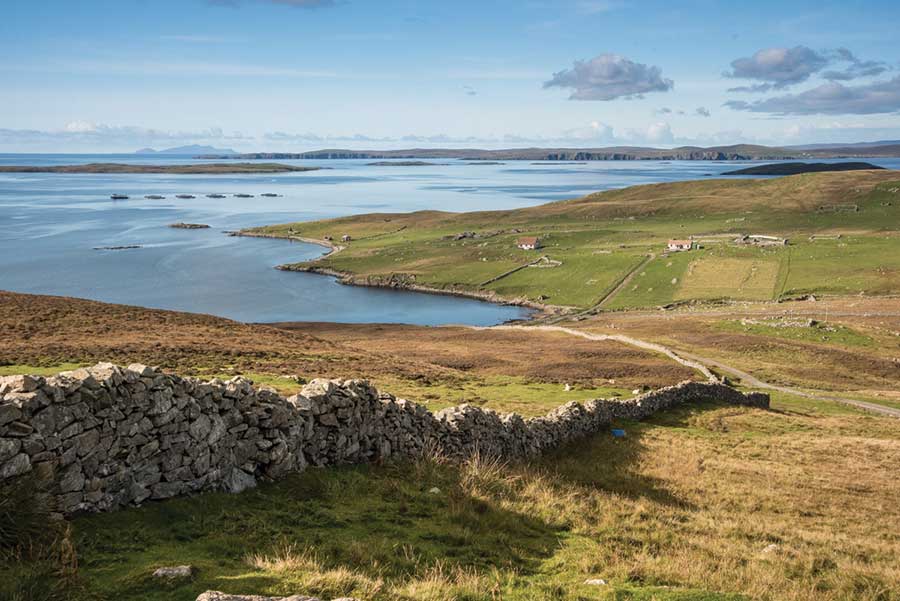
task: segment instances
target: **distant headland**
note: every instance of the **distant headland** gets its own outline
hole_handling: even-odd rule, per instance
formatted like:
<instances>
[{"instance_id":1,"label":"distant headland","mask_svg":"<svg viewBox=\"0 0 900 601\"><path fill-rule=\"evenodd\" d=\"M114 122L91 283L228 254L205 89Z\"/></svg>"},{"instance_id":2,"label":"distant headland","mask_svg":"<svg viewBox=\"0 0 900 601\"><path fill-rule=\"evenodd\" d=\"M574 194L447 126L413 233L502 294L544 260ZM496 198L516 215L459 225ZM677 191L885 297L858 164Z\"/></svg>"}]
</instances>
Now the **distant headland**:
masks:
<instances>
[{"instance_id":1,"label":"distant headland","mask_svg":"<svg viewBox=\"0 0 900 601\"><path fill-rule=\"evenodd\" d=\"M821 172L867 170L878 170L884 168L865 162L819 163L812 163L793 162L789 163L779 163L754 166L724 173L721 175L763 175L782 176Z\"/></svg>"},{"instance_id":2,"label":"distant headland","mask_svg":"<svg viewBox=\"0 0 900 601\"><path fill-rule=\"evenodd\" d=\"M553 161L639 160L731 161L736 160L786 160L844 158L900 157L900 141L887 141L882 145L859 145L808 147L773 147L744 144L709 147L686 146L669 149L623 146L599 148L527 148L492 150L480 149L448 149L444 148L387 150L326 149L299 153L265 152L240 154L202 153L195 158L208 159L278 160L352 159L363 160L395 160L449 159L499 161L506 160Z\"/></svg>"},{"instance_id":3,"label":"distant headland","mask_svg":"<svg viewBox=\"0 0 900 601\"><path fill-rule=\"evenodd\" d=\"M238 154L233 149L220 149L212 146L196 145L187 145L160 150L156 150L152 148L143 148L134 152L134 154L157 154L180 155L213 154L230 155Z\"/></svg>"}]
</instances>

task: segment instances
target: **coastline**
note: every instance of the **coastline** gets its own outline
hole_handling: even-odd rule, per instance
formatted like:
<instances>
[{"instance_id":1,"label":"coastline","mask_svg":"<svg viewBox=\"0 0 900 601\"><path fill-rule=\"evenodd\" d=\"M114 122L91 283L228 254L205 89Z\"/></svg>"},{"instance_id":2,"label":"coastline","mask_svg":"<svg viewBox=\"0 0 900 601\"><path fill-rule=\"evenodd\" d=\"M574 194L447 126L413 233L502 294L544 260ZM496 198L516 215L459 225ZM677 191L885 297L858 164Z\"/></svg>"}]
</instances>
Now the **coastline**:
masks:
<instances>
[{"instance_id":1,"label":"coastline","mask_svg":"<svg viewBox=\"0 0 900 601\"><path fill-rule=\"evenodd\" d=\"M317 245L329 249L328 251L309 261L317 261L341 252L345 247L323 239L316 239L299 236L283 236L271 234L252 232L241 230L231 232L227 235L234 237L250 237L294 241ZM285 266L276 266L276 269L281 269Z\"/></svg>"},{"instance_id":2,"label":"coastline","mask_svg":"<svg viewBox=\"0 0 900 601\"><path fill-rule=\"evenodd\" d=\"M436 295L453 296L486 302L504 306L515 306L530 309L534 312L526 318L514 321L533 322L547 317L560 316L569 312L570 308L540 303L523 298L516 298L510 299L502 297L493 292L484 292L451 288L437 288L409 282L407 278L392 276L384 279L355 275L351 273L313 265L292 264L276 265L277 270L311 273L336 278L342 285L390 289ZM308 262L312 263L333 253L327 253Z\"/></svg>"},{"instance_id":3,"label":"coastline","mask_svg":"<svg viewBox=\"0 0 900 601\"><path fill-rule=\"evenodd\" d=\"M315 263L342 251L346 247L327 240L310 238L299 236L288 236L241 230L227 234L236 237L252 237L303 242L324 247L330 250L301 264L285 264L274 266L277 270L311 273L335 278L341 285L390 289L435 295L460 297L505 306L515 306L529 309L533 311L527 318L511 321L533 322L549 317L558 317L571 312L572 308L541 303L524 298L507 299L493 292L466 290L455 288L446 289L427 286L411 282L408 276L401 274L393 274L387 278L375 278L368 276L359 276L352 273L315 265Z\"/></svg>"}]
</instances>

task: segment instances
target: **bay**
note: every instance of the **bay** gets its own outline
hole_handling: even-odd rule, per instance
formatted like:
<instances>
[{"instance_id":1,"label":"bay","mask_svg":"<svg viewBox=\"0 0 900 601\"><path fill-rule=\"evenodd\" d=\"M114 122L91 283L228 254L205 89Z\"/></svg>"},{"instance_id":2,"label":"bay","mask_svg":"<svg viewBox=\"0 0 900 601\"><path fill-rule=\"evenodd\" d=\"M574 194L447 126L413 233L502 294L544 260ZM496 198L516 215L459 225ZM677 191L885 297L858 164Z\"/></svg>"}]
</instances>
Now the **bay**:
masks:
<instances>
[{"instance_id":1,"label":"bay","mask_svg":"<svg viewBox=\"0 0 900 601\"><path fill-rule=\"evenodd\" d=\"M428 209L455 211L510 209L579 196L596 191L639 184L705 178L755 162L618 161L552 165L513 160L497 165L479 165L453 160L436 160L429 166L372 166L362 160L278 161L327 168L318 171L260 175L52 174L0 173L0 290L81 297L101 301L211 314L246 322L311 321L489 325L528 316L525 309L456 297L340 285L332 278L312 274L277 271L274 265L311 259L324 252L320 246L276 240L230 237L222 232L266 224L327 218L367 212L403 212ZM146 164L211 162L184 157L136 155L1 155L0 164L44 165L107 162ZM184 230L167 227L177 221L210 224L210 230ZM900 169L900 159L872 159L873 164ZM125 250L95 250L97 247L140 246ZM130 200L112 201L110 194L127 194ZM176 199L175 194L193 194L195 199ZM253 194L254 198L234 198L235 193ZM144 199L151 194L166 196L164 200ZM211 193L226 194L222 199L206 198ZM279 194L277 198L260 197L261 192Z\"/></svg>"}]
</instances>

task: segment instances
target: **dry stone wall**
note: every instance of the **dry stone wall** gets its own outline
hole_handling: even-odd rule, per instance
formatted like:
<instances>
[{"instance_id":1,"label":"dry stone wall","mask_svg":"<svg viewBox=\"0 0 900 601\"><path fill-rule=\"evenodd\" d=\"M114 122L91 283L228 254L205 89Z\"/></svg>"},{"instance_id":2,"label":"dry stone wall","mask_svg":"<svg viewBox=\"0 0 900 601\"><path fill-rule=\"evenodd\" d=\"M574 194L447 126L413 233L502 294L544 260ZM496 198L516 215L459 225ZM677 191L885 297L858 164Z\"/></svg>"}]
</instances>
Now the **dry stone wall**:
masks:
<instances>
[{"instance_id":1,"label":"dry stone wall","mask_svg":"<svg viewBox=\"0 0 900 601\"><path fill-rule=\"evenodd\" d=\"M420 405L379 392L364 380L314 380L295 396L284 398L268 388L256 389L244 378L205 381L165 374L141 364L122 368L108 363L48 377L14 376L0 378L0 482L35 471L47 475L60 512L103 511L206 490L242 491L261 479L274 480L308 467L421 457L432 449L456 460L478 453L512 460L528 458L602 429L614 419L640 419L677 404L709 400L768 408L768 395L757 393L744 394L720 383L687 382L622 401L602 399L564 405L544 416L528 419L465 405L432 413Z\"/></svg>"}]
</instances>

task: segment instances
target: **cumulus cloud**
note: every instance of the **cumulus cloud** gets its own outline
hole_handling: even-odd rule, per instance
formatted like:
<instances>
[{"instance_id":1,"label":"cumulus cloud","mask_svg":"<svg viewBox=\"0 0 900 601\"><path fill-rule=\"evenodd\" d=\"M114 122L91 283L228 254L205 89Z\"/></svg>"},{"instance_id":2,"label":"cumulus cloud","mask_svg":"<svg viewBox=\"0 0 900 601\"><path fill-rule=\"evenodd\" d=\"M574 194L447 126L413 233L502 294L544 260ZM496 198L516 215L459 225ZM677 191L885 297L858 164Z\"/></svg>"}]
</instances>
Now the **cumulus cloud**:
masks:
<instances>
[{"instance_id":1,"label":"cumulus cloud","mask_svg":"<svg viewBox=\"0 0 900 601\"><path fill-rule=\"evenodd\" d=\"M0 146L20 150L48 148L53 149L81 149L129 150L142 146L165 145L170 146L203 142L224 142L245 141L253 139L238 132L226 132L220 128L212 128L194 131L173 131L133 126L120 126L78 120L67 123L62 129L50 130L16 129L0 129Z\"/></svg>"},{"instance_id":2,"label":"cumulus cloud","mask_svg":"<svg viewBox=\"0 0 900 601\"><path fill-rule=\"evenodd\" d=\"M889 69L887 64L881 61L861 60L845 47L834 50L816 51L804 46L796 46L792 48L769 48L758 51L753 56L736 59L731 63L732 71L723 73L726 77L753 80L761 82L753 85L730 88L729 92L765 92L773 90L781 90L806 81L812 76L820 73L824 79L846 81L864 77L878 76ZM823 71L826 67L837 64L844 64L843 68Z\"/></svg>"},{"instance_id":3,"label":"cumulus cloud","mask_svg":"<svg viewBox=\"0 0 900 601\"><path fill-rule=\"evenodd\" d=\"M662 108L656 110L656 113L661 114L670 114L673 112L671 108L667 107L660 107Z\"/></svg>"},{"instance_id":4,"label":"cumulus cloud","mask_svg":"<svg viewBox=\"0 0 900 601\"><path fill-rule=\"evenodd\" d=\"M783 115L812 115L817 114L834 115L896 113L900 111L900 76L889 80L854 86L848 86L833 81L800 93L783 95L753 102L739 101L726 101L725 106L736 110Z\"/></svg>"},{"instance_id":5,"label":"cumulus cloud","mask_svg":"<svg viewBox=\"0 0 900 601\"><path fill-rule=\"evenodd\" d=\"M876 76L886 72L889 68L887 64L881 61L864 61L859 59L849 50L845 48L840 48L835 51L837 60L849 63L847 67L841 70L830 70L823 73L822 77L829 80L840 81L846 81L862 77L867 77Z\"/></svg>"},{"instance_id":6,"label":"cumulus cloud","mask_svg":"<svg viewBox=\"0 0 900 601\"><path fill-rule=\"evenodd\" d=\"M665 122L658 122L650 125L643 133L643 138L652 143L672 143L674 140L674 135L669 124ZM640 139L641 136L639 132L637 135L633 134L633 137Z\"/></svg>"},{"instance_id":7,"label":"cumulus cloud","mask_svg":"<svg viewBox=\"0 0 900 601\"><path fill-rule=\"evenodd\" d=\"M703 107L697 107L694 113L698 116L705 117L709 117L711 116L711 112L707 108Z\"/></svg>"},{"instance_id":8,"label":"cumulus cloud","mask_svg":"<svg viewBox=\"0 0 900 601\"><path fill-rule=\"evenodd\" d=\"M544 83L544 88L558 87L573 89L569 98L573 100L594 100L607 101L619 98L630 99L643 97L645 93L670 91L674 86L674 82L670 79L663 78L659 67L637 63L617 54L602 54L588 61L575 61L572 68L555 73L551 79Z\"/></svg>"},{"instance_id":9,"label":"cumulus cloud","mask_svg":"<svg viewBox=\"0 0 900 601\"><path fill-rule=\"evenodd\" d=\"M612 126L599 121L593 121L585 127L581 127L567 130L563 132L562 138L567 140L588 141L599 143L611 143L616 141Z\"/></svg>"},{"instance_id":10,"label":"cumulus cloud","mask_svg":"<svg viewBox=\"0 0 900 601\"><path fill-rule=\"evenodd\" d=\"M764 83L734 88L728 91L760 92L775 89L783 89L805 81L812 75L829 65L829 58L805 46L797 46L793 48L771 48L760 50L750 57L739 58L731 62L732 70L723 74L727 77L760 81Z\"/></svg>"}]
</instances>

